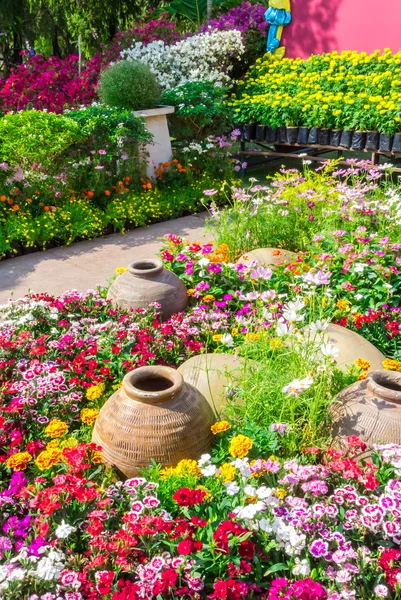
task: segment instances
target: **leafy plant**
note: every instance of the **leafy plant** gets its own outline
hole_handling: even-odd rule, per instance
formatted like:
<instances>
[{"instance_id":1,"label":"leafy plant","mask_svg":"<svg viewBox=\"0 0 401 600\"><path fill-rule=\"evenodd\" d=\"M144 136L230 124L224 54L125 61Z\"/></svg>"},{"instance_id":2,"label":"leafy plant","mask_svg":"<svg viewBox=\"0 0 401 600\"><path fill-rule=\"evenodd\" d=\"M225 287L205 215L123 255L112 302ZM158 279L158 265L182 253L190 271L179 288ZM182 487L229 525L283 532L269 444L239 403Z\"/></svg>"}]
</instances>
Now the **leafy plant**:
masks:
<instances>
[{"instance_id":1,"label":"leafy plant","mask_svg":"<svg viewBox=\"0 0 401 600\"><path fill-rule=\"evenodd\" d=\"M160 87L155 76L146 64L136 61L123 60L110 66L101 77L99 85L98 93L101 100L106 105L123 109L140 110L153 108L158 105L160 98Z\"/></svg>"}]
</instances>

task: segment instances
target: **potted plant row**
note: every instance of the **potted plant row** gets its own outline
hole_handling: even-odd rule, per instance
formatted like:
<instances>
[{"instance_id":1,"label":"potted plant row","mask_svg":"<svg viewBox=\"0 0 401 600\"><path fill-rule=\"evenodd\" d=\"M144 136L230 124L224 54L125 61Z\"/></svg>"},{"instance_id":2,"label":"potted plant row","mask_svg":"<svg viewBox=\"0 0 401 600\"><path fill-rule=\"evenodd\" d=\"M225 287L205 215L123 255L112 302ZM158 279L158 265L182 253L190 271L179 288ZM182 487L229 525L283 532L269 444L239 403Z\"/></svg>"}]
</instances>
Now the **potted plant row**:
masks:
<instances>
[{"instance_id":1,"label":"potted plant row","mask_svg":"<svg viewBox=\"0 0 401 600\"><path fill-rule=\"evenodd\" d=\"M375 151L401 153L401 133L390 134L367 130L346 129L321 127L289 126L282 126L274 127L266 125L240 125L241 140L261 142L272 144L285 144L314 145L350 149L358 151Z\"/></svg>"}]
</instances>

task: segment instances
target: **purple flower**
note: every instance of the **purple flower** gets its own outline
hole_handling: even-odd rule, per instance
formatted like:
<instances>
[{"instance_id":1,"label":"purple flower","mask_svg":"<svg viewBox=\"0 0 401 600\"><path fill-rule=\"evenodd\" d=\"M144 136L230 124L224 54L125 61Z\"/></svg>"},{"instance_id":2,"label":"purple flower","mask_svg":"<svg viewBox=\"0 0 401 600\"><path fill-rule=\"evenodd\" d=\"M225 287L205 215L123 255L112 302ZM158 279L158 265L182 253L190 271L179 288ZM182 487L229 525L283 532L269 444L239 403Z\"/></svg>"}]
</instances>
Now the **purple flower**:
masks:
<instances>
[{"instance_id":1,"label":"purple flower","mask_svg":"<svg viewBox=\"0 0 401 600\"><path fill-rule=\"evenodd\" d=\"M214 194L218 193L218 191L214 189L207 189L209 190L204 190L203 193L204 195L209 196L216 195Z\"/></svg>"},{"instance_id":2,"label":"purple flower","mask_svg":"<svg viewBox=\"0 0 401 600\"><path fill-rule=\"evenodd\" d=\"M101 149L97 152L101 155L106 155L107 153L105 150Z\"/></svg>"},{"instance_id":3,"label":"purple flower","mask_svg":"<svg viewBox=\"0 0 401 600\"><path fill-rule=\"evenodd\" d=\"M328 553L329 546L328 548L328 543L322 540L316 540L310 544L309 549L310 553L316 558L323 557Z\"/></svg>"},{"instance_id":4,"label":"purple flower","mask_svg":"<svg viewBox=\"0 0 401 600\"><path fill-rule=\"evenodd\" d=\"M281 436L284 436L284 434L287 430L288 429L288 425L283 423L275 423L270 426L270 431L275 432L273 431L277 431Z\"/></svg>"}]
</instances>

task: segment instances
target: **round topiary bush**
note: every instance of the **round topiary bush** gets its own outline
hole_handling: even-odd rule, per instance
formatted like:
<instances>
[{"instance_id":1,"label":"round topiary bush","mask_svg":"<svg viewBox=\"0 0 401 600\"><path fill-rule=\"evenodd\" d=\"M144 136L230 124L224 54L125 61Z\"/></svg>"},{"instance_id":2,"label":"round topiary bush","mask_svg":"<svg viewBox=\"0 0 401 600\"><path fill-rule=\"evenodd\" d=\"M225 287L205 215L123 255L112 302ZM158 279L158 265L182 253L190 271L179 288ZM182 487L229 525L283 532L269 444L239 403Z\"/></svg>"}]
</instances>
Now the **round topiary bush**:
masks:
<instances>
[{"instance_id":1,"label":"round topiary bush","mask_svg":"<svg viewBox=\"0 0 401 600\"><path fill-rule=\"evenodd\" d=\"M136 61L123 60L112 65L102 74L99 85L98 94L101 102L109 106L117 107L121 109L142 110L156 107L159 103L161 95L160 87L156 77L146 64Z\"/></svg>"}]
</instances>

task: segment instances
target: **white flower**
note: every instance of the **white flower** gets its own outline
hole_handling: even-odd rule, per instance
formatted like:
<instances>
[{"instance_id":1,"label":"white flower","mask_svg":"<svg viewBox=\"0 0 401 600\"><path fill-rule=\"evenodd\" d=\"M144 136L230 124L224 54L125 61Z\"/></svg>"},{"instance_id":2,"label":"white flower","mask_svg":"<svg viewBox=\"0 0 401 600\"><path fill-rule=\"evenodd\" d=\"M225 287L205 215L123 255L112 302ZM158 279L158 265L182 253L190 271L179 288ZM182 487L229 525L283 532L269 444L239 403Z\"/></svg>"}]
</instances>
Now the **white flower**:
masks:
<instances>
[{"instance_id":1,"label":"white flower","mask_svg":"<svg viewBox=\"0 0 401 600\"><path fill-rule=\"evenodd\" d=\"M302 310L305 306L305 304L302 298L301 297L297 297L295 301L291 301L286 304L285 307L286 308L290 310L298 311Z\"/></svg>"},{"instance_id":2,"label":"white flower","mask_svg":"<svg viewBox=\"0 0 401 600\"><path fill-rule=\"evenodd\" d=\"M203 257L198 261L198 265L200 265L202 267L207 266L210 262L210 261L207 257Z\"/></svg>"},{"instance_id":3,"label":"white flower","mask_svg":"<svg viewBox=\"0 0 401 600\"><path fill-rule=\"evenodd\" d=\"M363 273L364 270L367 265L366 265L363 263L355 263L353 269L355 273Z\"/></svg>"},{"instance_id":4,"label":"white flower","mask_svg":"<svg viewBox=\"0 0 401 600\"><path fill-rule=\"evenodd\" d=\"M277 336L281 337L287 335L292 332L293 326L291 325L287 325L284 321L284 320L280 318L276 326L276 332Z\"/></svg>"},{"instance_id":5,"label":"white flower","mask_svg":"<svg viewBox=\"0 0 401 600\"><path fill-rule=\"evenodd\" d=\"M239 519L253 519L257 513L264 509L266 505L260 501L255 503L244 506L236 507L233 511Z\"/></svg>"},{"instance_id":6,"label":"white flower","mask_svg":"<svg viewBox=\"0 0 401 600\"><path fill-rule=\"evenodd\" d=\"M310 323L309 328L311 332L315 333L319 332L324 331L326 330L329 324L328 321L324 320L317 320L317 321Z\"/></svg>"},{"instance_id":7,"label":"white flower","mask_svg":"<svg viewBox=\"0 0 401 600\"><path fill-rule=\"evenodd\" d=\"M232 347L234 344L234 340L231 334L226 333L226 334L223 335L220 341L223 345L225 345L228 347Z\"/></svg>"},{"instance_id":8,"label":"white flower","mask_svg":"<svg viewBox=\"0 0 401 600\"><path fill-rule=\"evenodd\" d=\"M252 475L252 473L249 466L249 459L247 458L242 458L244 459L237 458L233 464L234 466L239 472L243 477L248 478Z\"/></svg>"},{"instance_id":9,"label":"white flower","mask_svg":"<svg viewBox=\"0 0 401 600\"><path fill-rule=\"evenodd\" d=\"M313 379L309 376L301 380L299 379L294 380L289 384L282 388L282 392L290 395L297 396L303 391L309 388L313 383Z\"/></svg>"},{"instance_id":10,"label":"white flower","mask_svg":"<svg viewBox=\"0 0 401 600\"><path fill-rule=\"evenodd\" d=\"M70 534L76 531L76 528L68 524L63 520L61 524L56 528L55 534L58 538L63 539L67 538Z\"/></svg>"},{"instance_id":11,"label":"white flower","mask_svg":"<svg viewBox=\"0 0 401 600\"><path fill-rule=\"evenodd\" d=\"M234 482L230 482L225 484L227 494L230 496L233 496L237 494L240 490L240 486Z\"/></svg>"},{"instance_id":12,"label":"white flower","mask_svg":"<svg viewBox=\"0 0 401 600\"><path fill-rule=\"evenodd\" d=\"M310 566L307 560L303 559L295 558L295 563L297 565L293 568L292 573L297 576L308 576L310 572Z\"/></svg>"},{"instance_id":13,"label":"white flower","mask_svg":"<svg viewBox=\"0 0 401 600\"><path fill-rule=\"evenodd\" d=\"M301 315L294 310L289 310L284 309L282 314L285 319L290 322L294 322L301 321L304 319L304 315Z\"/></svg>"},{"instance_id":14,"label":"white flower","mask_svg":"<svg viewBox=\"0 0 401 600\"><path fill-rule=\"evenodd\" d=\"M201 470L202 474L206 477L210 477L214 476L217 472L218 470L216 466L214 465L209 465L207 466Z\"/></svg>"},{"instance_id":15,"label":"white flower","mask_svg":"<svg viewBox=\"0 0 401 600\"><path fill-rule=\"evenodd\" d=\"M255 496L256 492L256 488L251 485L246 485L244 488L244 492L249 496Z\"/></svg>"},{"instance_id":16,"label":"white flower","mask_svg":"<svg viewBox=\"0 0 401 600\"><path fill-rule=\"evenodd\" d=\"M203 454L198 461L198 464L200 467L205 465L210 462L211 456L210 454Z\"/></svg>"},{"instance_id":17,"label":"white flower","mask_svg":"<svg viewBox=\"0 0 401 600\"><path fill-rule=\"evenodd\" d=\"M377 597L380 598L386 598L388 595L388 589L385 585L379 584L374 588L374 592Z\"/></svg>"},{"instance_id":18,"label":"white flower","mask_svg":"<svg viewBox=\"0 0 401 600\"><path fill-rule=\"evenodd\" d=\"M339 349L331 344L330 343L326 343L321 345L320 350L324 357L335 359L339 356Z\"/></svg>"},{"instance_id":19,"label":"white flower","mask_svg":"<svg viewBox=\"0 0 401 600\"><path fill-rule=\"evenodd\" d=\"M274 489L266 487L267 486L260 486L256 491L256 495L259 499L264 500L270 499L273 498L276 500L274 496Z\"/></svg>"}]
</instances>

